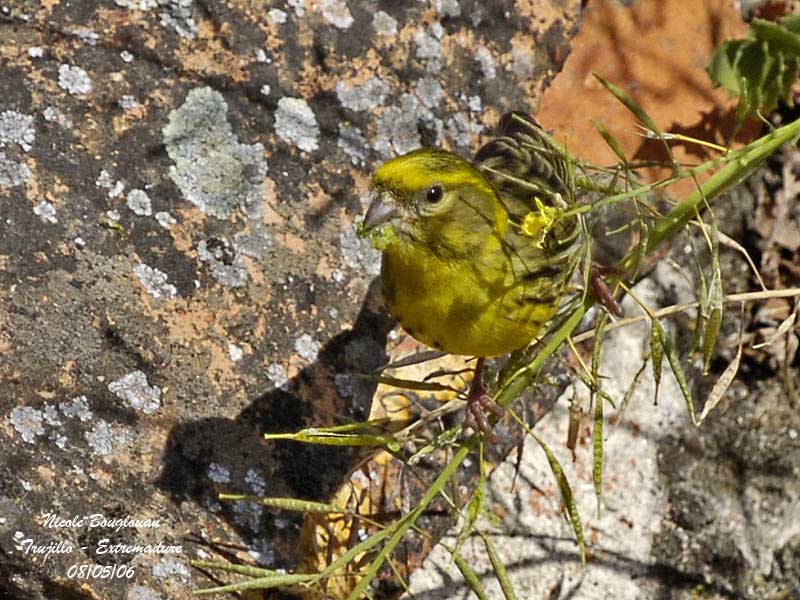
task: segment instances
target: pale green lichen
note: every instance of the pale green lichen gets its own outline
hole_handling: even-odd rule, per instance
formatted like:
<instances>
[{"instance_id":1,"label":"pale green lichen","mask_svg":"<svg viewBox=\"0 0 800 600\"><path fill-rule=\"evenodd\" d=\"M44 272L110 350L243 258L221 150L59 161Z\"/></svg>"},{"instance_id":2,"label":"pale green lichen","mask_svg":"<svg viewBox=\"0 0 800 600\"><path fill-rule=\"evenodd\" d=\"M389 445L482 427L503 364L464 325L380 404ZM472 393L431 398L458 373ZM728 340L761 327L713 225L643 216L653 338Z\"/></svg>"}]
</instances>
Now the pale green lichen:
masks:
<instances>
[{"instance_id":1,"label":"pale green lichen","mask_svg":"<svg viewBox=\"0 0 800 600\"><path fill-rule=\"evenodd\" d=\"M246 145L238 141L226 117L228 107L222 95L208 87L194 89L189 93L183 105L170 113L168 123L162 130L167 153L175 164L170 169L170 176L187 199L210 215L222 219L228 219L238 204L249 218L257 218L260 214L263 202L263 184L267 170L263 144Z\"/></svg>"}]
</instances>

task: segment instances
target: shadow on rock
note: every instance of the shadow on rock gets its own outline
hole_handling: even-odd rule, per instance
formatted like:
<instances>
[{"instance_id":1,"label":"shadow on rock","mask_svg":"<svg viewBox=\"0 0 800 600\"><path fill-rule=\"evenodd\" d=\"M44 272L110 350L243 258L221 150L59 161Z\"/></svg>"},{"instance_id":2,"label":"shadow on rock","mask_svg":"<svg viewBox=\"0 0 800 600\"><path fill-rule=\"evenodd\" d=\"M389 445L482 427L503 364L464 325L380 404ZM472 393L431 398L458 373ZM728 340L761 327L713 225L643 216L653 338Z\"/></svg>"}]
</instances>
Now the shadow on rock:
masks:
<instances>
[{"instance_id":1,"label":"shadow on rock","mask_svg":"<svg viewBox=\"0 0 800 600\"><path fill-rule=\"evenodd\" d=\"M377 384L357 375L371 372L386 362L387 335L395 323L380 306L376 280L371 286L352 329L338 334L319 352L318 359L285 384L257 398L234 419L211 418L178 425L171 431L163 457L163 470L156 484L178 504L190 499L227 521L260 555L260 562L274 566L293 563L300 520L299 514L273 514L256 503L218 502L219 492L265 496L297 497L312 500L325 500L334 493L344 478L363 457L360 449L319 446L289 442L268 443L262 438L266 432L293 432L304 427L320 427L367 419Z\"/></svg>"}]
</instances>

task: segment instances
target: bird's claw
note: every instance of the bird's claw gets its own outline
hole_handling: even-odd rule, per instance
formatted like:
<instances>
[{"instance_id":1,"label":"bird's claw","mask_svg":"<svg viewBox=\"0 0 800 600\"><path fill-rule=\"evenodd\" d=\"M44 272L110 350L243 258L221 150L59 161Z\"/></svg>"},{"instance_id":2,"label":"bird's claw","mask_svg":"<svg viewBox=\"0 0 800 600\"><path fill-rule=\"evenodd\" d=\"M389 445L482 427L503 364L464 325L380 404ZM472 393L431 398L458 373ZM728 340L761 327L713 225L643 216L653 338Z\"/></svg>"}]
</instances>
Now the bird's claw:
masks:
<instances>
[{"instance_id":1,"label":"bird's claw","mask_svg":"<svg viewBox=\"0 0 800 600\"><path fill-rule=\"evenodd\" d=\"M467 425L474 430L482 432L491 443L497 443L497 437L487 417L487 411L496 417L500 418L504 412L493 401L490 395L481 390L480 392L469 397L467 403L467 409L465 419Z\"/></svg>"}]
</instances>

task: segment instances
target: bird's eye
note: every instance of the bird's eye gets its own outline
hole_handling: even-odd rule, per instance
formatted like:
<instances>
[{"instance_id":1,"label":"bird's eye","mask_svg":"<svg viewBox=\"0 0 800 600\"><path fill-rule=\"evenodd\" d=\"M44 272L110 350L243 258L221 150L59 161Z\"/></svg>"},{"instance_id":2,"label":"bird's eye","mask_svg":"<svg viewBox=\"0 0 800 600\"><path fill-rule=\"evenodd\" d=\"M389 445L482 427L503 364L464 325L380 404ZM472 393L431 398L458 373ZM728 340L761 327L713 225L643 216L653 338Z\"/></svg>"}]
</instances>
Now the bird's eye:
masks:
<instances>
[{"instance_id":1,"label":"bird's eye","mask_svg":"<svg viewBox=\"0 0 800 600\"><path fill-rule=\"evenodd\" d=\"M443 189L441 185L434 185L427 189L426 200L431 203L435 203L440 201L443 196Z\"/></svg>"}]
</instances>

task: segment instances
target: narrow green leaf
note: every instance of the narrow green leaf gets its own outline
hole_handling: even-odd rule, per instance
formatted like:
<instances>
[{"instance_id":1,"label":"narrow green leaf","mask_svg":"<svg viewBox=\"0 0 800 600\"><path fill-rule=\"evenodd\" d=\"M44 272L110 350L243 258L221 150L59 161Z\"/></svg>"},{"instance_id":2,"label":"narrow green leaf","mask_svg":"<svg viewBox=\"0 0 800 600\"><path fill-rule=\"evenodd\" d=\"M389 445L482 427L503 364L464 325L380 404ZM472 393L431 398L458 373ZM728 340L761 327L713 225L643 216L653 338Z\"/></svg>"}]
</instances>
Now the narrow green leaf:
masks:
<instances>
[{"instance_id":1,"label":"narrow green leaf","mask_svg":"<svg viewBox=\"0 0 800 600\"><path fill-rule=\"evenodd\" d=\"M603 469L603 420L604 422L603 407L604 403L601 398L595 403L593 436L593 480L597 502L597 514L599 519L601 515L602 497Z\"/></svg>"},{"instance_id":2,"label":"narrow green leaf","mask_svg":"<svg viewBox=\"0 0 800 600\"><path fill-rule=\"evenodd\" d=\"M796 14L792 15L789 15L781 19L780 24L789 31L795 34L800 35L800 14Z\"/></svg>"},{"instance_id":3,"label":"narrow green leaf","mask_svg":"<svg viewBox=\"0 0 800 600\"><path fill-rule=\"evenodd\" d=\"M609 396L602 390L602 379L599 372L600 365L602 358L602 351L606 326L608 319L607 313L603 313L599 320L596 328L595 343L592 356L592 378L594 383L593 392L597 392L594 404L593 445L593 480L597 504L598 519L601 515L602 497L603 467L603 432L604 408L605 398Z\"/></svg>"},{"instance_id":4,"label":"narrow green leaf","mask_svg":"<svg viewBox=\"0 0 800 600\"><path fill-rule=\"evenodd\" d=\"M193 591L193 595L201 595L230 593L256 589L269 589L281 587L285 587L307 583L313 579L314 575L304 574L286 574L276 576L262 577L219 587L202 589Z\"/></svg>"},{"instance_id":5,"label":"narrow green leaf","mask_svg":"<svg viewBox=\"0 0 800 600\"><path fill-rule=\"evenodd\" d=\"M236 573L246 575L253 577L273 577L282 574L277 571L245 565L235 564L227 562L221 562L197 560L191 560L190 564L195 567L201 569L210 569Z\"/></svg>"},{"instance_id":6,"label":"narrow green leaf","mask_svg":"<svg viewBox=\"0 0 800 600\"><path fill-rule=\"evenodd\" d=\"M463 535L469 535L473 529L477 520L481 513L485 505L485 487L486 481L484 477L481 477L476 489L469 502L467 508L468 519L463 530Z\"/></svg>"},{"instance_id":7,"label":"narrow green leaf","mask_svg":"<svg viewBox=\"0 0 800 600\"><path fill-rule=\"evenodd\" d=\"M569 482L560 465L557 459L545 442L531 431L530 433L540 446L544 452L561 494L563 504L567 511L569 519L576 537L579 547L582 565L586 563L586 559L585 546L581 521Z\"/></svg>"},{"instance_id":8,"label":"narrow green leaf","mask_svg":"<svg viewBox=\"0 0 800 600\"><path fill-rule=\"evenodd\" d=\"M365 434L346 434L330 432L315 428L308 428L295 433L270 433L264 434L264 438L269 441L276 441L280 440L314 444L337 446L374 447L383 446L393 449L400 447L398 442L394 437Z\"/></svg>"},{"instance_id":9,"label":"narrow green leaf","mask_svg":"<svg viewBox=\"0 0 800 600\"><path fill-rule=\"evenodd\" d=\"M656 134L661 132L650 116L646 113L642 107L629 96L620 88L611 83L597 73L593 73L594 77L598 79L603 86L613 95L649 129Z\"/></svg>"},{"instance_id":10,"label":"narrow green leaf","mask_svg":"<svg viewBox=\"0 0 800 600\"><path fill-rule=\"evenodd\" d=\"M592 119L591 122L603 138L606 143L618 158L622 164L627 164L627 160L624 151L619 143L613 136L599 121Z\"/></svg>"},{"instance_id":11,"label":"narrow green leaf","mask_svg":"<svg viewBox=\"0 0 800 600\"><path fill-rule=\"evenodd\" d=\"M731 94L737 96L741 95L740 82L735 66L743 45L752 43L752 40L734 40L722 44L713 54L708 64L707 69L710 79L716 84L721 86Z\"/></svg>"},{"instance_id":12,"label":"narrow green leaf","mask_svg":"<svg viewBox=\"0 0 800 600\"><path fill-rule=\"evenodd\" d=\"M697 257L697 253L695 252L695 259L697 263L700 289L698 299L699 302L696 315L690 348L692 353L701 349L703 344L703 336L708 318L710 299L705 275Z\"/></svg>"},{"instance_id":13,"label":"narrow green leaf","mask_svg":"<svg viewBox=\"0 0 800 600\"><path fill-rule=\"evenodd\" d=\"M461 573L468 586L479 600L490 600L476 573L463 557L457 552L452 555L455 564Z\"/></svg>"},{"instance_id":14,"label":"narrow green leaf","mask_svg":"<svg viewBox=\"0 0 800 600\"><path fill-rule=\"evenodd\" d=\"M651 323L650 350L651 348L651 363L655 385L655 392L654 403L657 404L662 374L663 348L664 350L663 340L665 333L658 319L653 319Z\"/></svg>"},{"instance_id":15,"label":"narrow green leaf","mask_svg":"<svg viewBox=\"0 0 800 600\"><path fill-rule=\"evenodd\" d=\"M487 535L481 534L487 553L489 559L494 571L496 577L506 600L517 600L517 597L505 566L495 547Z\"/></svg>"},{"instance_id":16,"label":"narrow green leaf","mask_svg":"<svg viewBox=\"0 0 800 600\"><path fill-rule=\"evenodd\" d=\"M407 532L426 509L432 500L442 491L461 463L478 444L479 436L474 433L458 450L420 500L416 508L391 527L383 531L391 532L389 539L376 557L372 560L362 578L348 596L346 600L359 600L364 597L367 589L388 557Z\"/></svg>"},{"instance_id":17,"label":"narrow green leaf","mask_svg":"<svg viewBox=\"0 0 800 600\"><path fill-rule=\"evenodd\" d=\"M364 375L363 377L375 380L379 383L393 387L404 389L419 391L448 391L457 393L461 391L453 387L429 381L420 381L405 379L384 375L375 376L371 375Z\"/></svg>"},{"instance_id":18,"label":"narrow green leaf","mask_svg":"<svg viewBox=\"0 0 800 600\"><path fill-rule=\"evenodd\" d=\"M326 514L348 514L351 512L331 504L300 500L295 498L275 497L262 497L247 495L243 495L220 493L217 498L222 501L238 501L256 503L271 508L296 512Z\"/></svg>"},{"instance_id":19,"label":"narrow green leaf","mask_svg":"<svg viewBox=\"0 0 800 600\"><path fill-rule=\"evenodd\" d=\"M795 55L800 57L800 35L789 30L785 25L776 23L755 17L750 24L750 28L757 38L770 43L771 47L777 49L782 49Z\"/></svg>"},{"instance_id":20,"label":"narrow green leaf","mask_svg":"<svg viewBox=\"0 0 800 600\"><path fill-rule=\"evenodd\" d=\"M671 368L679 387L684 397L685 402L693 424L697 425L694 403L689 386L671 337L661 330L661 342Z\"/></svg>"}]
</instances>

